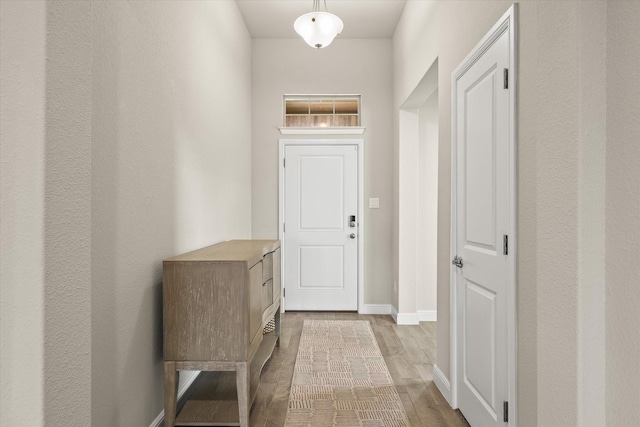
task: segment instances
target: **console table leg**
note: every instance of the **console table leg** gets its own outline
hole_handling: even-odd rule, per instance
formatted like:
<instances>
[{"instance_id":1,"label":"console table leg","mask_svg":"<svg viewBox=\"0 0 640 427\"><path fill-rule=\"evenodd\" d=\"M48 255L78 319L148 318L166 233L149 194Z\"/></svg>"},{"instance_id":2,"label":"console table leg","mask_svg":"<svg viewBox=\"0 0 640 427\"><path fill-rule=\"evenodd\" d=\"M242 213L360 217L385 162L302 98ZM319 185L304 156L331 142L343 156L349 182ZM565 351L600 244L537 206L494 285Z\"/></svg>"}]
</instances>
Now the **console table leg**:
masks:
<instances>
[{"instance_id":1,"label":"console table leg","mask_svg":"<svg viewBox=\"0 0 640 427\"><path fill-rule=\"evenodd\" d=\"M236 370L236 381L238 398L239 416L240 427L247 427L249 424L250 398L250 391L248 363L246 362L238 362Z\"/></svg>"},{"instance_id":2,"label":"console table leg","mask_svg":"<svg viewBox=\"0 0 640 427\"><path fill-rule=\"evenodd\" d=\"M164 425L167 427L173 427L174 425L176 414L177 395L178 379L177 381L176 363L172 361L166 361L164 364L164 401L165 421Z\"/></svg>"}]
</instances>

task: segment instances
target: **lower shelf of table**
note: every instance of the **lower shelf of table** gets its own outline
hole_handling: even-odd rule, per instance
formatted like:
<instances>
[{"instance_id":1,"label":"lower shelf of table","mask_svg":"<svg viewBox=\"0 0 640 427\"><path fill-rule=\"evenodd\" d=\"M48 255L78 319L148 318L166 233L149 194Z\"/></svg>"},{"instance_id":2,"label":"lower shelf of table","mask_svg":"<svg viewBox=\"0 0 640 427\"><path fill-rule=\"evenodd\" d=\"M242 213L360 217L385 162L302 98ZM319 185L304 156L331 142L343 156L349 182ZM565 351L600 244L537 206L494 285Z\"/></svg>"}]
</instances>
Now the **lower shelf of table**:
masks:
<instances>
[{"instance_id":1,"label":"lower shelf of table","mask_svg":"<svg viewBox=\"0 0 640 427\"><path fill-rule=\"evenodd\" d=\"M174 426L240 426L236 384L236 372L202 371L191 387L189 398L176 417ZM276 334L269 334L264 336L260 346L250 365L250 391L249 402L253 402L258 388L260 375L264 365L271 356L277 340Z\"/></svg>"}]
</instances>

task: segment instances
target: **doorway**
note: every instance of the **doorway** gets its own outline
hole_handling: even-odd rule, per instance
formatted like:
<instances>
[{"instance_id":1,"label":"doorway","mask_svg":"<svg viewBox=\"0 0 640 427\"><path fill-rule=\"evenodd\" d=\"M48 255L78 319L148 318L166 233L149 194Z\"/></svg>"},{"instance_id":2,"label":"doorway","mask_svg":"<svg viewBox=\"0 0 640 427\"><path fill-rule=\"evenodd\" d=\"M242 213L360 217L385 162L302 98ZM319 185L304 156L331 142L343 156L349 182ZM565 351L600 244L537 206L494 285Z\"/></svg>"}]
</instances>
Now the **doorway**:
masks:
<instances>
[{"instance_id":1,"label":"doorway","mask_svg":"<svg viewBox=\"0 0 640 427\"><path fill-rule=\"evenodd\" d=\"M283 306L285 310L320 311L357 311L362 301L363 220L362 189L363 141L354 139L337 140L289 140L280 140L280 239L283 247L282 258Z\"/></svg>"},{"instance_id":2,"label":"doorway","mask_svg":"<svg viewBox=\"0 0 640 427\"><path fill-rule=\"evenodd\" d=\"M437 321L437 270L438 164L438 119L438 60L436 59L401 107L399 114L400 150L398 172L399 176L398 201L399 205L398 222L398 290L398 312L393 315L398 325L415 325L422 321Z\"/></svg>"}]
</instances>

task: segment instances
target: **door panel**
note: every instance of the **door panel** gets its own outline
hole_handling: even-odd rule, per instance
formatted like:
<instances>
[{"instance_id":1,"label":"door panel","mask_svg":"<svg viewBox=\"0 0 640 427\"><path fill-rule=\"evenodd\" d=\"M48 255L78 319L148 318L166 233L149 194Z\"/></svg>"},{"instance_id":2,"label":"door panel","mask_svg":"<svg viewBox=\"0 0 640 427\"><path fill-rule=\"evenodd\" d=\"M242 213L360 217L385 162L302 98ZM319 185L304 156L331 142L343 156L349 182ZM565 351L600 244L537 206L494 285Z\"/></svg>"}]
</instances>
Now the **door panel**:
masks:
<instances>
[{"instance_id":1,"label":"door panel","mask_svg":"<svg viewBox=\"0 0 640 427\"><path fill-rule=\"evenodd\" d=\"M495 117L496 107L493 95L495 91L496 69L493 67L466 91L464 103L467 107L465 134L463 139L466 171L465 176L466 196L465 204L466 230L465 236L466 244L469 248L475 246L495 251L495 231L496 227L495 202L496 198L495 191Z\"/></svg>"},{"instance_id":2,"label":"door panel","mask_svg":"<svg viewBox=\"0 0 640 427\"><path fill-rule=\"evenodd\" d=\"M463 267L455 269L457 301L458 391L458 406L472 426L503 426L502 403L508 400L507 291L509 276L508 256L503 253L503 236L509 233L510 225L510 103L509 90L503 87L503 70L509 67L509 32L505 31L455 82L456 210L455 226L457 255L463 258Z\"/></svg>"},{"instance_id":3,"label":"door panel","mask_svg":"<svg viewBox=\"0 0 640 427\"><path fill-rule=\"evenodd\" d=\"M350 216L358 214L358 169L357 145L328 146L288 145L285 150L284 189L284 238L285 274L284 279L286 291L285 304L287 310L357 310L358 254L358 227L350 227Z\"/></svg>"},{"instance_id":4,"label":"door panel","mask_svg":"<svg viewBox=\"0 0 640 427\"><path fill-rule=\"evenodd\" d=\"M299 166L299 227L300 231L342 230L343 224L345 175L344 177L344 159L340 156L327 156L305 155L298 158Z\"/></svg>"},{"instance_id":5,"label":"door panel","mask_svg":"<svg viewBox=\"0 0 640 427\"><path fill-rule=\"evenodd\" d=\"M300 288L311 289L315 288L320 289L343 289L345 269L344 262L344 252L342 246L299 246L299 269L300 275L299 280Z\"/></svg>"},{"instance_id":6,"label":"door panel","mask_svg":"<svg viewBox=\"0 0 640 427\"><path fill-rule=\"evenodd\" d=\"M492 375L495 371L496 361L495 346L496 326L496 296L495 292L467 280L466 300L467 306L465 344L467 351L467 357L465 361L465 380L468 387L473 391L477 398L489 408L496 408L496 401L495 384Z\"/></svg>"}]
</instances>

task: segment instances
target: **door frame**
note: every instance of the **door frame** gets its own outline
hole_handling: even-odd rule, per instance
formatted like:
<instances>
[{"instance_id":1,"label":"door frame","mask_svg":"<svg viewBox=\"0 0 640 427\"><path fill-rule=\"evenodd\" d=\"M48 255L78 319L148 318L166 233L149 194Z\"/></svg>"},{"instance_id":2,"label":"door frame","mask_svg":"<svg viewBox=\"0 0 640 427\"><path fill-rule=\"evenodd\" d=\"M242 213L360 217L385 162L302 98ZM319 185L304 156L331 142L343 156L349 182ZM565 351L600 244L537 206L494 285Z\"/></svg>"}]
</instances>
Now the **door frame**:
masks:
<instances>
[{"instance_id":1,"label":"door frame","mask_svg":"<svg viewBox=\"0 0 640 427\"><path fill-rule=\"evenodd\" d=\"M304 139L279 139L279 191L278 195L279 199L278 230L278 235L282 246L281 269L284 273L286 265L284 230L284 221L285 203L284 168L285 151L287 146L328 146L332 145L341 146L355 146L358 152L357 157L358 168L357 175L358 183L357 187L358 243L357 270L357 301L358 313L364 308L364 252L365 230L364 205L363 201L364 193L364 139L360 138L328 139L320 139L306 138ZM286 312L286 299L284 291L286 284L285 274L283 274L281 279L282 287L282 299L281 308L282 312Z\"/></svg>"},{"instance_id":2,"label":"door frame","mask_svg":"<svg viewBox=\"0 0 640 427\"><path fill-rule=\"evenodd\" d=\"M513 426L517 425L517 277L517 169L517 106L516 102L517 88L517 4L515 2L473 49L454 71L451 78L452 103L451 110L451 247L450 260L457 254L456 242L457 238L456 224L457 218L456 204L457 164L457 81L505 31L509 31L509 71L508 75L510 116L509 121L510 130L509 141L509 177L510 183L509 202L509 246L507 300L507 342L509 418L508 425ZM450 333L451 407L458 408L458 321L457 281L456 266L450 265Z\"/></svg>"}]
</instances>

